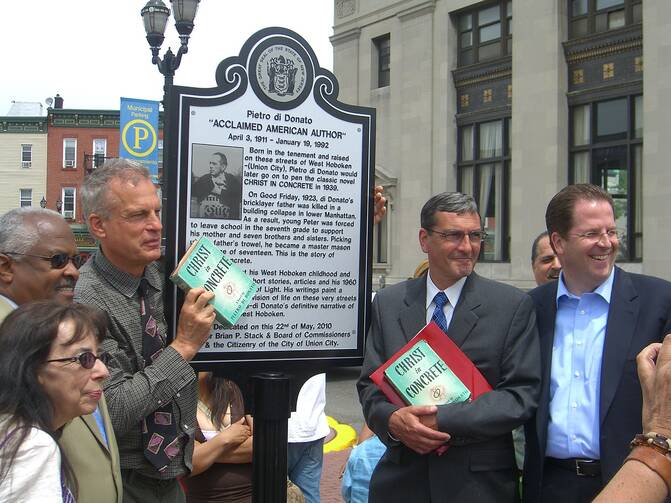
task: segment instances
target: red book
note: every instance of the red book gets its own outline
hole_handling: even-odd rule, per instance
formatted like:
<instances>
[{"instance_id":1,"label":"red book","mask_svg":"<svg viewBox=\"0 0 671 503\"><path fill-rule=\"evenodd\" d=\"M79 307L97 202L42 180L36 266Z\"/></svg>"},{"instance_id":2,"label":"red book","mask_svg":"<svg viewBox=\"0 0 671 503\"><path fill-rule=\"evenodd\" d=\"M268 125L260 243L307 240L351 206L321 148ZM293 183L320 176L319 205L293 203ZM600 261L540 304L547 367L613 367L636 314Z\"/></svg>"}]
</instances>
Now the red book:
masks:
<instances>
[{"instance_id":1,"label":"red book","mask_svg":"<svg viewBox=\"0 0 671 503\"><path fill-rule=\"evenodd\" d=\"M472 393L469 401L475 399L482 394L492 390L491 386L473 363L445 333L435 322L431 321L414 337L381 366L370 375L371 380L380 388L390 402L401 407L407 406L396 391L384 377L384 370L393 364L420 339L424 339L452 371Z\"/></svg>"}]
</instances>

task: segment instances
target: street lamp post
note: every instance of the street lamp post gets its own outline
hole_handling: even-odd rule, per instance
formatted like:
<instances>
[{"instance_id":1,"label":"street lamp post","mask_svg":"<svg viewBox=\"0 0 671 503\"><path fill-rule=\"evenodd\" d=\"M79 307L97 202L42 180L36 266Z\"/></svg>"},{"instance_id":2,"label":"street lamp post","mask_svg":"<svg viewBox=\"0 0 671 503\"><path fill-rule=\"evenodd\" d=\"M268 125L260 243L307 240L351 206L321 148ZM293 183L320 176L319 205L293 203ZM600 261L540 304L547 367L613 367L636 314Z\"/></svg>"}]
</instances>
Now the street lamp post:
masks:
<instances>
[{"instance_id":1,"label":"street lamp post","mask_svg":"<svg viewBox=\"0 0 671 503\"><path fill-rule=\"evenodd\" d=\"M163 117L163 171L161 179L161 188L164 210L163 215L165 215L168 174L176 167L171 140L168 99L173 83L174 75L180 65L182 56L188 52L188 43L190 35L194 27L194 20L200 0L170 0L176 29L180 39L180 47L175 55L169 47L161 59L159 55L160 48L164 40L165 27L170 16L170 9L160 0L149 0L141 11L141 15L152 56L152 64L156 65L160 73L164 76Z\"/></svg>"},{"instance_id":2,"label":"street lamp post","mask_svg":"<svg viewBox=\"0 0 671 503\"><path fill-rule=\"evenodd\" d=\"M166 98L172 86L174 75L181 62L182 56L188 52L188 43L190 35L194 27L194 21L200 0L170 0L172 7L175 24L180 40L180 45L176 56L169 47L162 59L158 55L164 39L165 28L170 14L170 9L160 0L149 0L141 11L141 15L143 20L147 39L152 53L152 63L156 65L159 71L164 77L164 114L167 104Z\"/></svg>"}]
</instances>

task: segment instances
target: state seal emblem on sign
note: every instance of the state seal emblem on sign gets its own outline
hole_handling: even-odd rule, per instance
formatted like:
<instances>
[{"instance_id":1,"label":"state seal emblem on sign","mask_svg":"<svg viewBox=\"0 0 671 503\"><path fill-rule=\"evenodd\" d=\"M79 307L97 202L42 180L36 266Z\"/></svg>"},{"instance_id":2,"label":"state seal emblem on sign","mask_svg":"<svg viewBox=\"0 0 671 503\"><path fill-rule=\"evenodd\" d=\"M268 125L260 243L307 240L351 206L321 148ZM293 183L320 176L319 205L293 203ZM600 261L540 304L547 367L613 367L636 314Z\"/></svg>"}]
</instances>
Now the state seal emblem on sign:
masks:
<instances>
[{"instance_id":1,"label":"state seal emblem on sign","mask_svg":"<svg viewBox=\"0 0 671 503\"><path fill-rule=\"evenodd\" d=\"M269 46L260 54L256 64L256 78L259 86L265 95L272 100L286 103L295 100L302 92L306 85L306 68L304 59L292 47L277 44Z\"/></svg>"}]
</instances>

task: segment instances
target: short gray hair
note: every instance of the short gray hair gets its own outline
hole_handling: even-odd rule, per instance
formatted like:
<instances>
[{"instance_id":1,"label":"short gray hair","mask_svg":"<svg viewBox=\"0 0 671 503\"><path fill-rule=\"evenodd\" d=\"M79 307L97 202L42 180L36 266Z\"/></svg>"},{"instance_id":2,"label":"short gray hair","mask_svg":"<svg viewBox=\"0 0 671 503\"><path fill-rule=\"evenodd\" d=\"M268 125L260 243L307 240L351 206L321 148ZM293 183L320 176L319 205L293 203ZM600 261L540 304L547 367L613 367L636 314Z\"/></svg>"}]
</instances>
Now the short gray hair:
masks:
<instances>
[{"instance_id":1,"label":"short gray hair","mask_svg":"<svg viewBox=\"0 0 671 503\"><path fill-rule=\"evenodd\" d=\"M432 229L435 224L435 214L438 212L447 212L459 214L475 214L479 216L477 204L472 196L458 192L443 192L432 197L425 203L421 211L420 220L421 227L428 230Z\"/></svg>"},{"instance_id":2,"label":"short gray hair","mask_svg":"<svg viewBox=\"0 0 671 503\"><path fill-rule=\"evenodd\" d=\"M139 162L127 159L117 158L105 162L101 167L94 170L85 178L81 188L81 198L83 210L83 216L87 221L90 214L94 213L104 218L108 218L110 215L108 204L108 197L109 183L114 179L136 183L141 179L152 180L149 171Z\"/></svg>"},{"instance_id":3,"label":"short gray hair","mask_svg":"<svg viewBox=\"0 0 671 503\"><path fill-rule=\"evenodd\" d=\"M29 207L23 207L10 210L0 217L0 252L28 253L35 246L39 239L39 237L36 226L27 223L27 220L35 218L35 220L51 218L56 218L63 219L62 215L55 211L48 209Z\"/></svg>"}]
</instances>

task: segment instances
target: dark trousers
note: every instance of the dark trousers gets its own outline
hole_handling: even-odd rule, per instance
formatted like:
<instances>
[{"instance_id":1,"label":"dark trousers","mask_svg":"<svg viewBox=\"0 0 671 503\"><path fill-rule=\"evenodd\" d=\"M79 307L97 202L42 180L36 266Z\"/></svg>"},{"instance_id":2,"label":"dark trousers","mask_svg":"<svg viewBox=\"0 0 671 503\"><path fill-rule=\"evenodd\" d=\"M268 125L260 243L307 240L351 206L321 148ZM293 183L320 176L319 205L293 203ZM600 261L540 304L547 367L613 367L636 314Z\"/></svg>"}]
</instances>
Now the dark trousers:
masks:
<instances>
[{"instance_id":1,"label":"dark trousers","mask_svg":"<svg viewBox=\"0 0 671 503\"><path fill-rule=\"evenodd\" d=\"M150 478L140 474L132 470L122 470L123 490L123 499L124 503L185 503L185 495L177 479L171 479L163 480Z\"/></svg>"},{"instance_id":2,"label":"dark trousers","mask_svg":"<svg viewBox=\"0 0 671 503\"><path fill-rule=\"evenodd\" d=\"M545 462L542 482L541 497L540 501L544 503L590 503L601 490L603 486L601 476L587 477L579 476L574 472L558 466Z\"/></svg>"}]
</instances>

